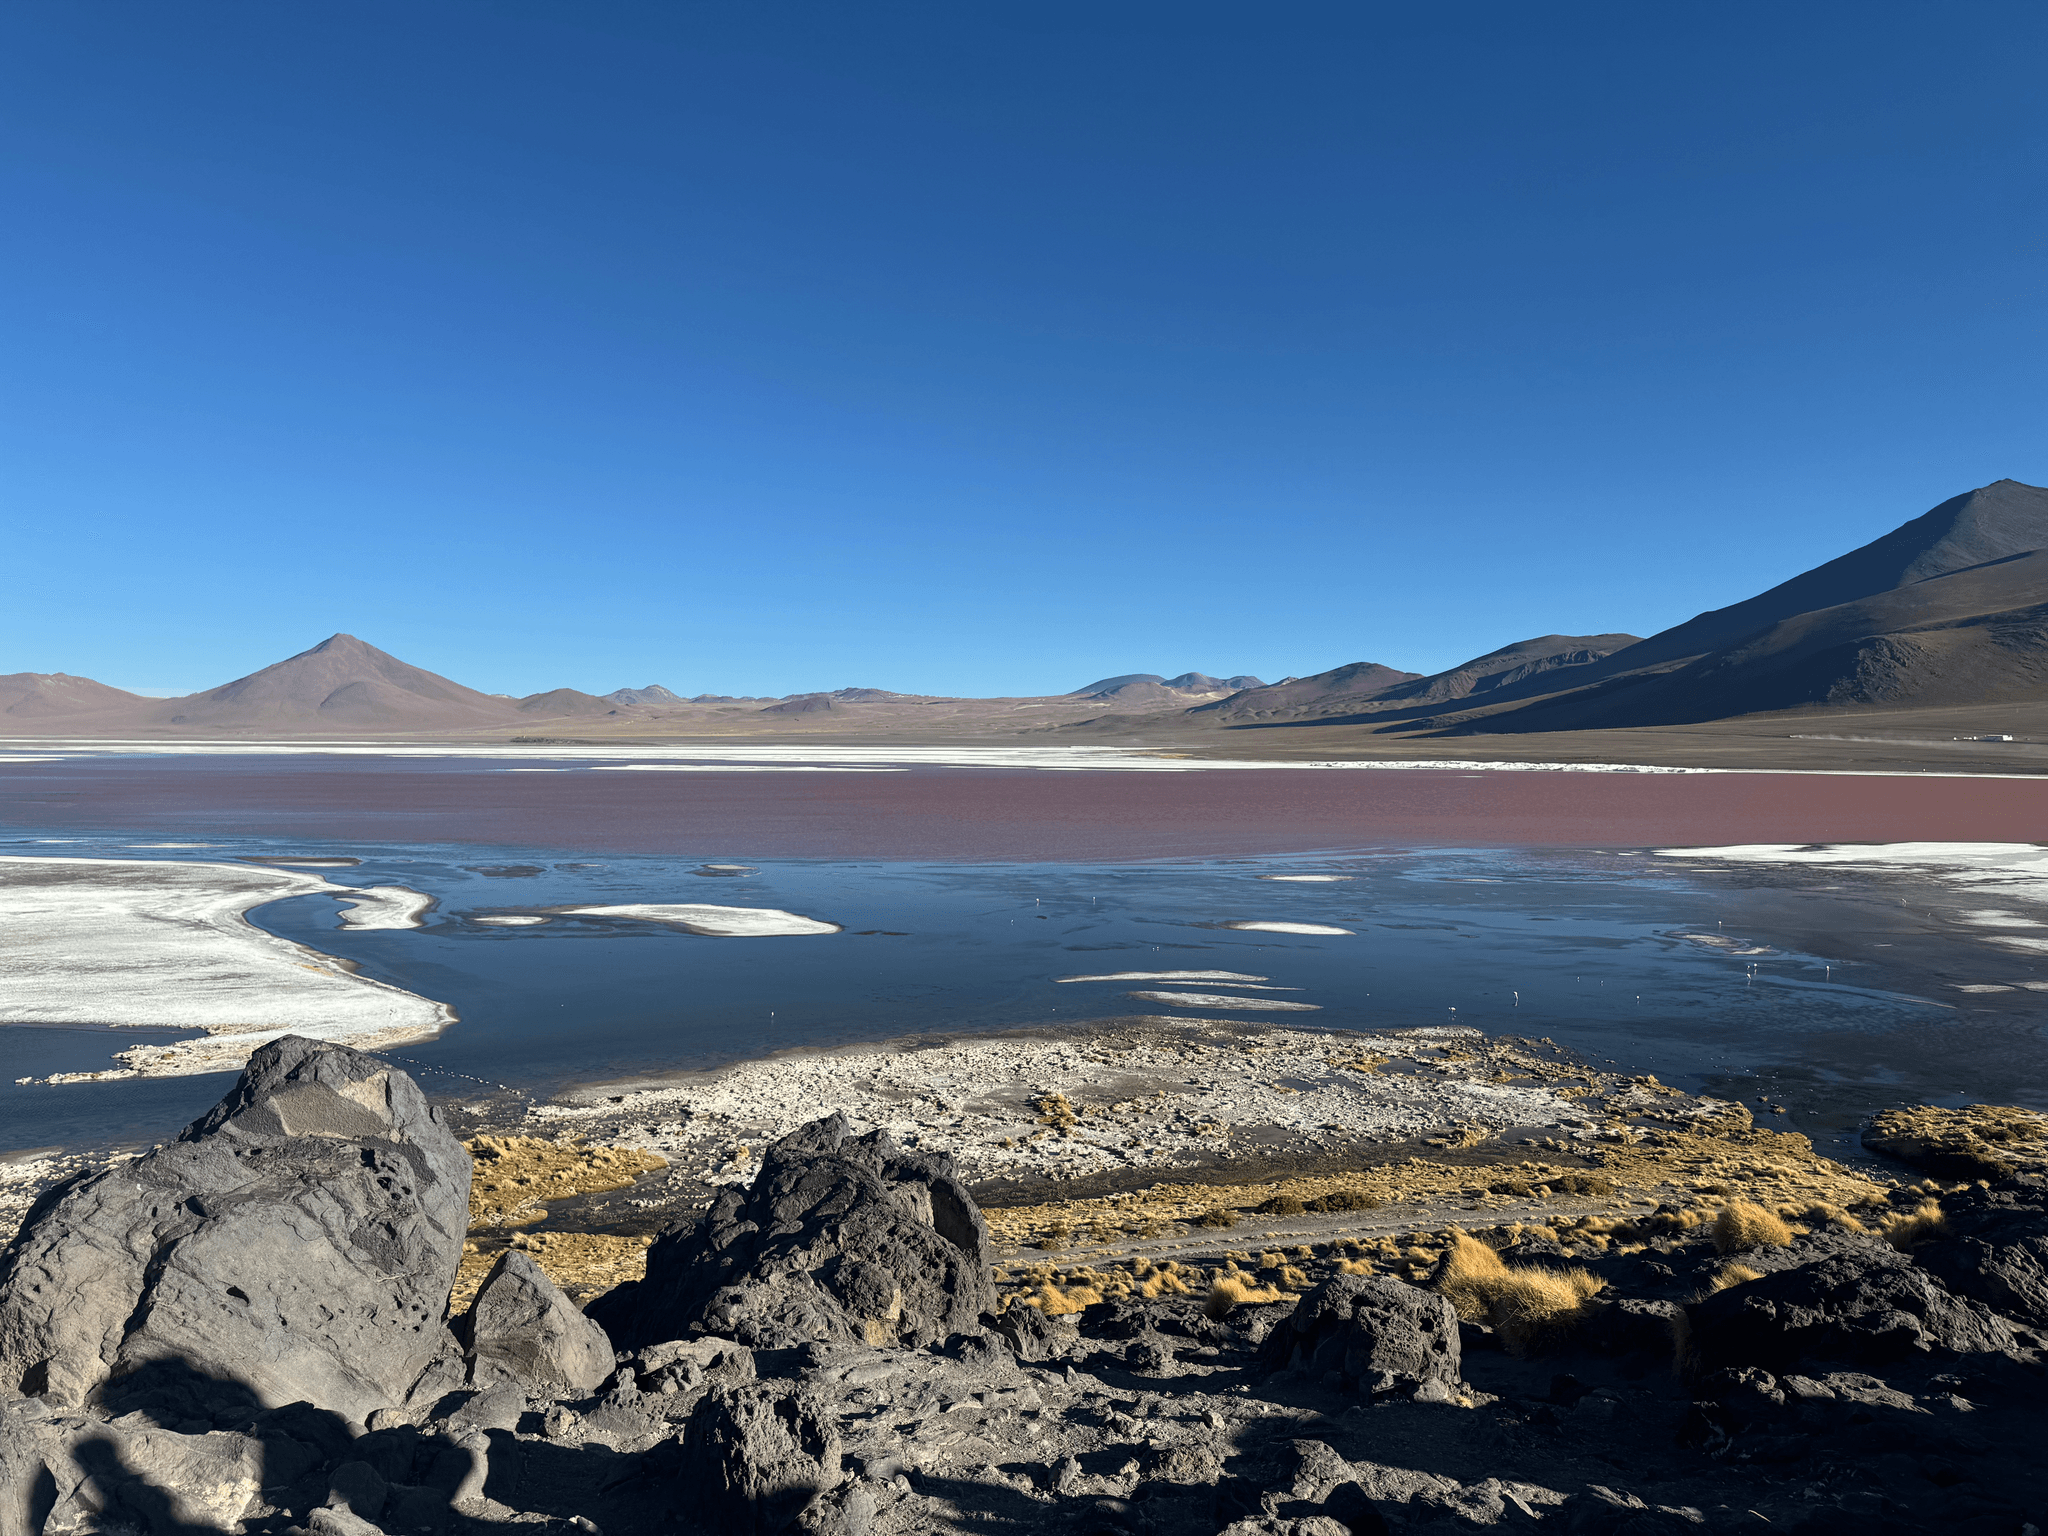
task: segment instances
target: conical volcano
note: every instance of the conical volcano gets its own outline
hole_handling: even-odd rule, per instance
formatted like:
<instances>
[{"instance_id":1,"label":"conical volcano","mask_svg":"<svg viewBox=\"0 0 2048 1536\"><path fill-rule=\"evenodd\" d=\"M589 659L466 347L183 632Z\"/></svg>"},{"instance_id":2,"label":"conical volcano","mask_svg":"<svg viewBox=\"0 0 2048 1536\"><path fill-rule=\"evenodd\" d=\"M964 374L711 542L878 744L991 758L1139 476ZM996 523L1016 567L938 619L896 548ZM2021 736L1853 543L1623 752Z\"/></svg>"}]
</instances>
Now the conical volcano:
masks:
<instances>
[{"instance_id":1,"label":"conical volcano","mask_svg":"<svg viewBox=\"0 0 2048 1536\"><path fill-rule=\"evenodd\" d=\"M494 726L519 718L513 703L478 692L402 661L353 636L338 633L310 649L207 692L165 701L152 712L159 723L188 727L248 727L283 730L325 729L420 730Z\"/></svg>"}]
</instances>

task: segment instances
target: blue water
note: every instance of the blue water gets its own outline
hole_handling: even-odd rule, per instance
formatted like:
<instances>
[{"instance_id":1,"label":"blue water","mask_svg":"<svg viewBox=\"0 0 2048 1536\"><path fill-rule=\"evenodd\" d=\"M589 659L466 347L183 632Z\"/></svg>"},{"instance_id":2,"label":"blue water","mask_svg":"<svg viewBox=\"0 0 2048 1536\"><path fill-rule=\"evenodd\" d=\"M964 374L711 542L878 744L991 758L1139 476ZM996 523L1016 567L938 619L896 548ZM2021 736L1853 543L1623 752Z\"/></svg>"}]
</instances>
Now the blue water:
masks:
<instances>
[{"instance_id":1,"label":"blue water","mask_svg":"<svg viewBox=\"0 0 2048 1536\"><path fill-rule=\"evenodd\" d=\"M1838 1141L1877 1100L1963 1094L2036 1100L2047 1085L2037 1008L1961 1011L1939 1005L1904 945L1867 947L1888 916L1858 893L1825 895L1752 870L1715 875L1628 851L1454 850L1117 865L942 865L885 862L765 861L744 878L707 878L694 858L567 856L552 850L224 840L205 850L138 850L129 834L6 843L5 852L221 860L244 854L348 854L360 865L319 871L337 885L405 884L437 899L419 931L344 931L331 896L294 897L252 911L259 927L355 963L363 973L453 1005L461 1021L438 1038L394 1051L431 1091L471 1095L507 1087L528 1093L814 1045L946 1031L1069 1025L1139 1012L1358 1029L1448 1024L1540 1037L1691 1087L1772 1097L1816 1135ZM49 1087L14 1085L13 1078L100 1068L135 1032L0 1028L0 1148L166 1136L220 1095L223 1077ZM545 927L490 928L475 917L566 905L686 902L780 908L843 925L837 935L711 939L639 921L553 917ZM1203 990L1199 983L1057 983L1061 975L1193 968L1255 973L1320 1011L1267 1014L1132 1000L1131 989ZM1314 923L1354 930L1339 937L1240 932L1218 925L1244 919ZM1727 956L1675 934L1719 933L1770 948L1764 956ZM1343 884L1289 884L1257 876L1312 871L1350 874ZM1936 937L1918 918L1897 937Z\"/></svg>"}]
</instances>

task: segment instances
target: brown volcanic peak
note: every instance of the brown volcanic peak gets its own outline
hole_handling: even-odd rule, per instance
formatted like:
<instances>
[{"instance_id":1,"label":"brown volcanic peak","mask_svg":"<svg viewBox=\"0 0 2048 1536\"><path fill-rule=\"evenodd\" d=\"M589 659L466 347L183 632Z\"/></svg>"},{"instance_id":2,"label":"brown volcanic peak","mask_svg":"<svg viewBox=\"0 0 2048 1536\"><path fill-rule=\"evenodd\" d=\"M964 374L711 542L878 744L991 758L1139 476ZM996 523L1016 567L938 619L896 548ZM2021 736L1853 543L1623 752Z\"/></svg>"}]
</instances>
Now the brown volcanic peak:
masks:
<instances>
[{"instance_id":1,"label":"brown volcanic peak","mask_svg":"<svg viewBox=\"0 0 2048 1536\"><path fill-rule=\"evenodd\" d=\"M1621 632L1591 636L1546 635L1515 643L1439 673L1382 690L1373 697L1374 706L1389 708L1430 706L1449 701L1499 694L1524 693L1571 686L1570 678L1553 675L1575 667L1582 667L1639 643L1642 638Z\"/></svg>"},{"instance_id":2,"label":"brown volcanic peak","mask_svg":"<svg viewBox=\"0 0 2048 1536\"><path fill-rule=\"evenodd\" d=\"M792 695L783 701L769 706L758 712L765 714L803 714L833 711L839 707L835 702L833 694L826 692L809 693Z\"/></svg>"},{"instance_id":3,"label":"brown volcanic peak","mask_svg":"<svg viewBox=\"0 0 2048 1536\"><path fill-rule=\"evenodd\" d=\"M1616 658L1616 664L1629 670L1718 650L1741 641L1795 615L1838 606L2048 545L2048 489L2004 479L1952 498L1876 540L1739 603L1703 614L1649 638Z\"/></svg>"},{"instance_id":4,"label":"brown volcanic peak","mask_svg":"<svg viewBox=\"0 0 2048 1536\"><path fill-rule=\"evenodd\" d=\"M1216 702L1196 707L1188 714L1217 714L1228 720L1257 720L1302 718L1346 711L1387 689L1421 678L1421 674L1397 670L1377 663L1359 662L1335 668L1323 673L1241 691Z\"/></svg>"},{"instance_id":5,"label":"brown volcanic peak","mask_svg":"<svg viewBox=\"0 0 2048 1536\"><path fill-rule=\"evenodd\" d=\"M1560 680L1560 692L1505 713L1416 721L1458 732L1515 732L1685 724L1781 710L1823 707L1939 707L2037 698L2048 676L2048 489L2006 479L1950 499L1871 543L1735 605L1699 616Z\"/></svg>"},{"instance_id":6,"label":"brown volcanic peak","mask_svg":"<svg viewBox=\"0 0 2048 1536\"><path fill-rule=\"evenodd\" d=\"M1930 708L2038 701L2048 686L2048 548L1999 559L1842 604L1797 614L1736 644L1680 666L1625 674L1579 695L1561 697L1476 724L1483 731L1688 724L1752 714L1815 708Z\"/></svg>"},{"instance_id":7,"label":"brown volcanic peak","mask_svg":"<svg viewBox=\"0 0 2048 1536\"><path fill-rule=\"evenodd\" d=\"M0 676L0 714L23 719L93 714L149 705L149 699L87 678L64 674L17 673Z\"/></svg>"},{"instance_id":8,"label":"brown volcanic peak","mask_svg":"<svg viewBox=\"0 0 2048 1536\"><path fill-rule=\"evenodd\" d=\"M185 726L250 726L272 728L430 729L498 724L517 717L512 705L401 661L351 635L337 634L304 652L208 692L168 701L152 713L159 722Z\"/></svg>"},{"instance_id":9,"label":"brown volcanic peak","mask_svg":"<svg viewBox=\"0 0 2048 1536\"><path fill-rule=\"evenodd\" d=\"M564 687L518 699L515 707L522 713L547 717L561 717L617 714L619 706L610 699L593 696L575 689Z\"/></svg>"}]
</instances>

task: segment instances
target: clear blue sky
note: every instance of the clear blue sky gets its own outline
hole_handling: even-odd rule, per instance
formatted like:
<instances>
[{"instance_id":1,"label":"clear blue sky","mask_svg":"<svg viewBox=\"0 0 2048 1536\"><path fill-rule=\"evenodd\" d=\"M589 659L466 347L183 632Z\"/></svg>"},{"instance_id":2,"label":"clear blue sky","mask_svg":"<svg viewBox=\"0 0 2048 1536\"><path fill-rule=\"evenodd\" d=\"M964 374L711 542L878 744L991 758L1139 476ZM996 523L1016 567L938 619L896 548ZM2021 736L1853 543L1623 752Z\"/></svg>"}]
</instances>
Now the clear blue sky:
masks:
<instances>
[{"instance_id":1,"label":"clear blue sky","mask_svg":"<svg viewBox=\"0 0 2048 1536\"><path fill-rule=\"evenodd\" d=\"M1373 3L635 3L619 0L313 4L24 0L0 10L1 670L64 670L166 693L220 683L343 630L484 690L643 685L768 694L854 684L933 692L1046 692L1125 670L1304 673L1363 658L1428 671L1530 634L1656 629L1758 590L1996 477L2043 482L2048 126L2040 83L2048 14L2038 3L1726 5Z\"/></svg>"}]
</instances>

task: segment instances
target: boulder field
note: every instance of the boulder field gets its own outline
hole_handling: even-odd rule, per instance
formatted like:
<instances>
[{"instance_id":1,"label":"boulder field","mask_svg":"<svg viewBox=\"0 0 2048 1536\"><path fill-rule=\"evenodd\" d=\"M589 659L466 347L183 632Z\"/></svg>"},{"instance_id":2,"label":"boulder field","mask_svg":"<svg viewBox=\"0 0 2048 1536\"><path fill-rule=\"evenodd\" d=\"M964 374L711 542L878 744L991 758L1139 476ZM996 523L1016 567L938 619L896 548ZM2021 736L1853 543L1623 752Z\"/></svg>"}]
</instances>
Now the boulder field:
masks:
<instances>
[{"instance_id":1,"label":"boulder field","mask_svg":"<svg viewBox=\"0 0 2048 1536\"><path fill-rule=\"evenodd\" d=\"M1882 1237L1847 1219L1799 1232L1761 1211L1707 1228L1674 1223L1574 1265L1539 1231L1495 1247L1450 1234L1438 1272L1419 1285L1353 1259L1299 1273L1292 1291L1137 1292L1066 1313L997 1294L988 1228L951 1159L821 1118L766 1149L756 1176L653 1242L645 1275L578 1309L523 1251L505 1252L461 1315L449 1316L470 1193L471 1159L410 1078L371 1056L290 1036L261 1049L224 1101L164 1147L52 1188L0 1258L0 1536L88 1533L465 1536L512 1524L578 1533L857 1536L1055 1530L1083 1536L1332 1536L1505 1527L1580 1533L1771 1531L2016 1535L2048 1528L2048 1182L2028 1169L1962 1186Z\"/></svg>"}]
</instances>

